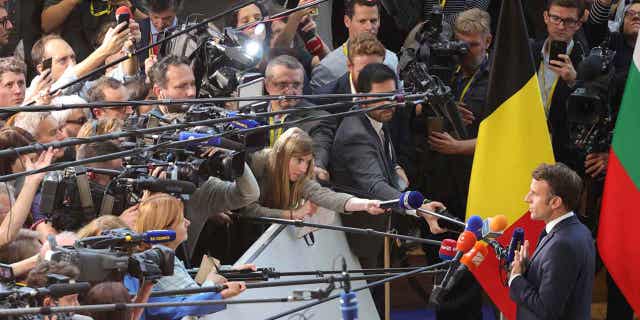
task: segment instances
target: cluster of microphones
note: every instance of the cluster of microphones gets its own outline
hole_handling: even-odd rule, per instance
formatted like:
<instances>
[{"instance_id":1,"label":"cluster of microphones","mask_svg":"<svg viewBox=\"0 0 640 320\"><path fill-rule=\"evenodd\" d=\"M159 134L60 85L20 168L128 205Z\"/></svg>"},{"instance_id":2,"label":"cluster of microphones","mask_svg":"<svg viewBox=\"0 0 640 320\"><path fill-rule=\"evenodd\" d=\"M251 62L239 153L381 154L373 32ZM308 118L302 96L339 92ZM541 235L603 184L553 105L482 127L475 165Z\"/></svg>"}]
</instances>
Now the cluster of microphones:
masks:
<instances>
[{"instance_id":1,"label":"cluster of microphones","mask_svg":"<svg viewBox=\"0 0 640 320\"><path fill-rule=\"evenodd\" d=\"M478 269L489 253L489 247L491 247L500 261L503 267L508 269L513 260L514 254L516 249L520 248L524 241L524 232L522 228L516 228L513 233L512 238L507 248L505 248L495 240L504 233L503 232L508 225L507 218L503 215L499 215L484 220L478 216L472 216L468 219L464 230L459 236L457 240L449 239L443 240L439 252L439 257L443 260L451 261L452 262L443 279L439 285L435 285L430 296L430 303L437 305L441 303L443 298L467 272L472 272Z\"/></svg>"}]
</instances>

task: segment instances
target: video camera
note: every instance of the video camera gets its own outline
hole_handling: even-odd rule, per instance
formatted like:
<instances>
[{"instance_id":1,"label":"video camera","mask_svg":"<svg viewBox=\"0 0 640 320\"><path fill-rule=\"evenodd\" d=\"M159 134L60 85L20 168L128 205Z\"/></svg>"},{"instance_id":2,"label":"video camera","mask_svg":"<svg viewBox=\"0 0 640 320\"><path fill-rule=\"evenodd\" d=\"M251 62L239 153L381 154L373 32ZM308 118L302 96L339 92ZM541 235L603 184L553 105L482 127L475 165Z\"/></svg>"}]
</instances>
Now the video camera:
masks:
<instances>
[{"instance_id":1,"label":"video camera","mask_svg":"<svg viewBox=\"0 0 640 320\"><path fill-rule=\"evenodd\" d=\"M567 118L570 132L571 150L576 148L585 155L594 152L604 152L608 149L611 142L613 128L612 97L614 91L611 87L615 72L612 62L616 52L608 48L608 37L601 45L591 49L590 54L578 65L578 80L575 89L568 98L566 106L567 110Z\"/></svg>"},{"instance_id":2,"label":"video camera","mask_svg":"<svg viewBox=\"0 0 640 320\"><path fill-rule=\"evenodd\" d=\"M107 281L120 281L126 273L139 279L154 280L164 276L173 275L175 254L173 250L163 246L156 246L141 252L134 252L136 248L143 244L161 243L175 240L175 231L167 230L150 231L140 235L125 228L104 231L101 236L86 238L76 241L73 247L52 247L52 252L49 259L53 261L65 261L78 267L81 272L77 280L95 283Z\"/></svg>"},{"instance_id":3,"label":"video camera","mask_svg":"<svg viewBox=\"0 0 640 320\"><path fill-rule=\"evenodd\" d=\"M263 44L251 39L241 31L226 27L221 33L215 26L210 25L178 36L166 42L161 49L161 55L174 55L187 57L190 61L195 74L199 97L213 97L228 96L235 91L240 83L251 80L259 75L247 78L246 75L260 63L264 51ZM189 18L187 22L168 32L166 36L174 32L180 31L192 26L197 23L197 19ZM255 28L256 32L266 33L264 24L260 24Z\"/></svg>"}]
</instances>

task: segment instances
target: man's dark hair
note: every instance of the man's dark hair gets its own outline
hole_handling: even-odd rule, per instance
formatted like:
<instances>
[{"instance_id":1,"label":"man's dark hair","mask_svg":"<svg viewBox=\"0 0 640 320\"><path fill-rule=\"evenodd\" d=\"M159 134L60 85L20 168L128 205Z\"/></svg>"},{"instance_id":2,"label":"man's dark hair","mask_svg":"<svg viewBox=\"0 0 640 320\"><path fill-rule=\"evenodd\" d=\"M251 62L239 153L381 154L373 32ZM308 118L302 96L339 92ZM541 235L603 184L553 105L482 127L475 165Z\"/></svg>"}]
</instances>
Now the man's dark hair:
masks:
<instances>
[{"instance_id":1,"label":"man's dark hair","mask_svg":"<svg viewBox=\"0 0 640 320\"><path fill-rule=\"evenodd\" d=\"M585 5L584 0L551 0L547 2L546 11L550 11L548 10L553 6L557 6L567 8L573 8L577 9L578 13L578 19L582 18L585 12Z\"/></svg>"},{"instance_id":2,"label":"man's dark hair","mask_svg":"<svg viewBox=\"0 0 640 320\"><path fill-rule=\"evenodd\" d=\"M78 148L76 156L76 160L81 160L94 157L103 155L110 154L122 151L120 147L111 141L103 141L99 142L95 142L87 144L83 144Z\"/></svg>"},{"instance_id":3,"label":"man's dark hair","mask_svg":"<svg viewBox=\"0 0 640 320\"><path fill-rule=\"evenodd\" d=\"M68 262L62 261L57 262L42 260L28 274L26 281L27 285L32 288L48 287L48 274L55 274L65 276L72 280L76 280L80 273L78 268Z\"/></svg>"},{"instance_id":4,"label":"man's dark hair","mask_svg":"<svg viewBox=\"0 0 640 320\"><path fill-rule=\"evenodd\" d=\"M582 188L582 180L576 172L561 162L554 164L541 164L533 171L532 176L536 181L545 181L549 185L551 194L560 197L566 209L570 211L576 210L578 206Z\"/></svg>"},{"instance_id":5,"label":"man's dark hair","mask_svg":"<svg viewBox=\"0 0 640 320\"><path fill-rule=\"evenodd\" d=\"M159 13L171 9L173 9L176 13L180 11L183 1L181 0L144 0L142 4L143 9L149 12Z\"/></svg>"},{"instance_id":6,"label":"man's dark hair","mask_svg":"<svg viewBox=\"0 0 640 320\"><path fill-rule=\"evenodd\" d=\"M349 17L349 18L353 18L353 16L355 12L355 7L356 5L363 6L374 7L374 6L378 8L378 12L380 12L380 4L378 0L347 0L345 3L345 15Z\"/></svg>"},{"instance_id":7,"label":"man's dark hair","mask_svg":"<svg viewBox=\"0 0 640 320\"><path fill-rule=\"evenodd\" d=\"M186 58L173 55L170 55L163 58L156 63L151 69L150 73L150 77L151 83L155 84L163 88L166 88L167 80L167 73L170 66L178 66L183 65L190 66L190 62Z\"/></svg>"},{"instance_id":8,"label":"man's dark hair","mask_svg":"<svg viewBox=\"0 0 640 320\"><path fill-rule=\"evenodd\" d=\"M225 16L224 21L226 27L229 27L236 28L236 27L238 23L238 14L240 10L237 10ZM258 2L252 4L256 6L257 6L260 11L262 16L264 17L268 16L273 9L269 7L267 7L266 3ZM270 26L269 28L266 29L270 29Z\"/></svg>"},{"instance_id":9,"label":"man's dark hair","mask_svg":"<svg viewBox=\"0 0 640 320\"><path fill-rule=\"evenodd\" d=\"M371 92L372 87L374 83L381 83L389 80L393 80L397 84L398 81L396 73L388 66L384 64L380 63L374 63L365 66L361 71L358 77L356 88L357 92L362 93L366 93Z\"/></svg>"},{"instance_id":10,"label":"man's dark hair","mask_svg":"<svg viewBox=\"0 0 640 320\"><path fill-rule=\"evenodd\" d=\"M97 80L88 91L87 95L89 102L96 102L105 101L106 97L104 93L104 89L109 88L114 90L125 86L121 82L113 78L104 76Z\"/></svg>"},{"instance_id":11,"label":"man's dark hair","mask_svg":"<svg viewBox=\"0 0 640 320\"><path fill-rule=\"evenodd\" d=\"M92 287L87 294L84 302L89 305L100 304L105 304L126 303L130 301L128 290L124 286L121 282L103 282ZM130 319L130 311L125 309L123 310L112 311L104 312L106 311L93 312L89 315L95 320L126 320Z\"/></svg>"}]
</instances>

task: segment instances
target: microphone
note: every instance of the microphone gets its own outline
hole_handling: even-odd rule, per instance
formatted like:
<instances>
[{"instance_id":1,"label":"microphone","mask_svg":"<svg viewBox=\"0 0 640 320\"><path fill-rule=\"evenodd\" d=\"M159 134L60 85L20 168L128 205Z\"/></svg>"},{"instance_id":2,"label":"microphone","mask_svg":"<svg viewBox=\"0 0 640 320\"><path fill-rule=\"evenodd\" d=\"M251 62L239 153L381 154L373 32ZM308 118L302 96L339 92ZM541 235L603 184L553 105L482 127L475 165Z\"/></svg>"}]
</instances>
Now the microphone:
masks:
<instances>
[{"instance_id":1,"label":"microphone","mask_svg":"<svg viewBox=\"0 0 640 320\"><path fill-rule=\"evenodd\" d=\"M236 150L242 150L246 147L243 144L226 138L220 137L213 137L208 140L190 143L191 146L206 146L219 147L227 149ZM190 140L209 136L213 133L201 133L189 131L180 132L178 136L178 140L181 141Z\"/></svg>"},{"instance_id":2,"label":"microphone","mask_svg":"<svg viewBox=\"0 0 640 320\"><path fill-rule=\"evenodd\" d=\"M449 282L445 284L443 282L444 290L445 292L449 291L462 277L467 271L473 271L477 270L480 265L484 260L488 254L488 245L484 242L480 241L475 244L472 250L465 254L460 260L460 264L454 273Z\"/></svg>"},{"instance_id":3,"label":"microphone","mask_svg":"<svg viewBox=\"0 0 640 320\"><path fill-rule=\"evenodd\" d=\"M603 60L602 56L597 54L591 54L581 61L578 66L577 71L578 80L589 81L593 80L598 77L601 73L602 68Z\"/></svg>"},{"instance_id":4,"label":"microphone","mask_svg":"<svg viewBox=\"0 0 640 320\"><path fill-rule=\"evenodd\" d=\"M443 279L440 285L434 285L429 300L431 304L438 306L442 300L445 293L445 288L449 282L453 274L453 269L457 267L460 261L464 254L468 252L477 244L477 239L473 231L468 230L464 230L460 235L456 243L456 247L457 251L455 255L451 261L452 262Z\"/></svg>"},{"instance_id":5,"label":"microphone","mask_svg":"<svg viewBox=\"0 0 640 320\"><path fill-rule=\"evenodd\" d=\"M196 188L195 184L187 181L162 179L148 178L133 179L129 178L123 178L118 180L134 188L134 190L140 191L143 190L148 190L154 192L172 193L181 194L191 194L195 192Z\"/></svg>"},{"instance_id":6,"label":"microphone","mask_svg":"<svg viewBox=\"0 0 640 320\"><path fill-rule=\"evenodd\" d=\"M444 261L448 261L452 260L455 256L457 252L457 244L456 240L450 239L443 239L439 251L439 255L440 259Z\"/></svg>"},{"instance_id":7,"label":"microphone","mask_svg":"<svg viewBox=\"0 0 640 320\"><path fill-rule=\"evenodd\" d=\"M481 239L495 239L500 236L501 236L504 230L508 226L507 218L503 215L496 215L495 217L484 219L481 230Z\"/></svg>"},{"instance_id":8,"label":"microphone","mask_svg":"<svg viewBox=\"0 0 640 320\"><path fill-rule=\"evenodd\" d=\"M424 200L424 196L420 192L416 191L408 191L400 194L400 198L396 200L380 201L380 208L389 209L396 208L408 210L414 210L422 206Z\"/></svg>"},{"instance_id":9,"label":"microphone","mask_svg":"<svg viewBox=\"0 0 640 320\"><path fill-rule=\"evenodd\" d=\"M481 217L476 215L470 216L465 227L465 231L470 231L474 233L477 239L478 239L482 238L482 234L481 230L483 226L483 221Z\"/></svg>"},{"instance_id":10,"label":"microphone","mask_svg":"<svg viewBox=\"0 0 640 320\"><path fill-rule=\"evenodd\" d=\"M507 250L506 257L506 264L507 268L510 265L514 258L515 250L516 250L522 246L524 242L524 229L519 227L519 228L514 229L514 231Z\"/></svg>"}]
</instances>

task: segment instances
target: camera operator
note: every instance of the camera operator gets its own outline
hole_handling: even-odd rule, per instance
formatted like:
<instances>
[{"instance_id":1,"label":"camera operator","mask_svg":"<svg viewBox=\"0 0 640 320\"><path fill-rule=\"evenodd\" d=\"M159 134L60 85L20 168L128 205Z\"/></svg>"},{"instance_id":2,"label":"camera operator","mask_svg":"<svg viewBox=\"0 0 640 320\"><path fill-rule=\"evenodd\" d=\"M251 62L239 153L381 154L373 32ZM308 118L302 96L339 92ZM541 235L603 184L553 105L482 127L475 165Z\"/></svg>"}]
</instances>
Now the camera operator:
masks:
<instances>
[{"instance_id":1,"label":"camera operator","mask_svg":"<svg viewBox=\"0 0 640 320\"><path fill-rule=\"evenodd\" d=\"M189 228L190 237L187 242L190 256L192 256L199 238L207 220L213 217L227 217L224 211L237 209L255 201L259 198L259 187L249 167L245 164L243 175L234 182L223 181L217 177L211 177L194 192L186 203L186 212L192 222ZM154 94L160 99L182 99L195 98L196 92L195 78L193 72L186 59L174 56L168 56L163 58L152 67L151 76ZM169 106L159 105L150 112L163 116L181 117L185 106ZM202 247L209 248L215 244L202 242ZM198 261L199 257L193 256L194 260Z\"/></svg>"},{"instance_id":2,"label":"camera operator","mask_svg":"<svg viewBox=\"0 0 640 320\"><path fill-rule=\"evenodd\" d=\"M552 143L556 161L562 162L577 170L583 166L575 156L571 154L566 109L567 99L573 90L577 77L576 67L587 53L587 46L575 37L576 32L580 29L585 11L582 1L574 0L553 0L548 3L547 8L543 13L548 35L546 39L535 41L531 45L535 65L538 69L538 78L543 104L548 121L552 138ZM566 47L565 54L558 54L558 60L551 60L550 55L551 47L553 42L565 43Z\"/></svg>"},{"instance_id":3,"label":"camera operator","mask_svg":"<svg viewBox=\"0 0 640 320\"><path fill-rule=\"evenodd\" d=\"M26 282L29 287L36 288L47 287L49 284L49 277L51 274L60 275L66 277L70 280L75 280L80 273L78 268L66 262L60 262L42 261L37 264L35 268L29 272ZM46 307L62 307L79 306L78 298L78 294L71 294L58 298L54 298L50 296L45 296L41 301L41 306ZM59 315L43 316L43 319L48 319L50 320L63 319L89 320L92 318L74 314L70 315L66 314L62 316Z\"/></svg>"},{"instance_id":4,"label":"camera operator","mask_svg":"<svg viewBox=\"0 0 640 320\"><path fill-rule=\"evenodd\" d=\"M139 46L144 47L154 42L157 42L160 34L165 31L177 26L178 21L177 14L181 7L182 1L176 0L146 0L144 7L148 13L149 17L139 21L140 28L142 36ZM143 52L138 56L140 64L143 64L147 58L158 55L159 46L156 46L144 52Z\"/></svg>"},{"instance_id":5,"label":"camera operator","mask_svg":"<svg viewBox=\"0 0 640 320\"><path fill-rule=\"evenodd\" d=\"M174 250L183 242L187 240L188 236L187 230L190 222L184 215L182 202L178 199L167 194L157 193L140 202L138 209L138 216L135 231L141 233L146 231L170 229L176 231L176 239L163 245ZM224 305L209 305L207 306L193 306L146 308L143 315L149 319L178 319L187 315L198 316L213 313L224 309ZM200 287L190 276L183 262L176 257L174 267L174 275L160 278L153 286L153 291L173 290L178 289L195 288ZM184 301L218 300L233 297L245 290L245 282L225 282L227 288L219 293L210 292L184 296L160 298L150 298L149 302L171 301L175 302ZM130 292L138 292L138 279L126 275L124 284ZM210 273L202 286L211 286L219 279L216 273Z\"/></svg>"}]
</instances>

